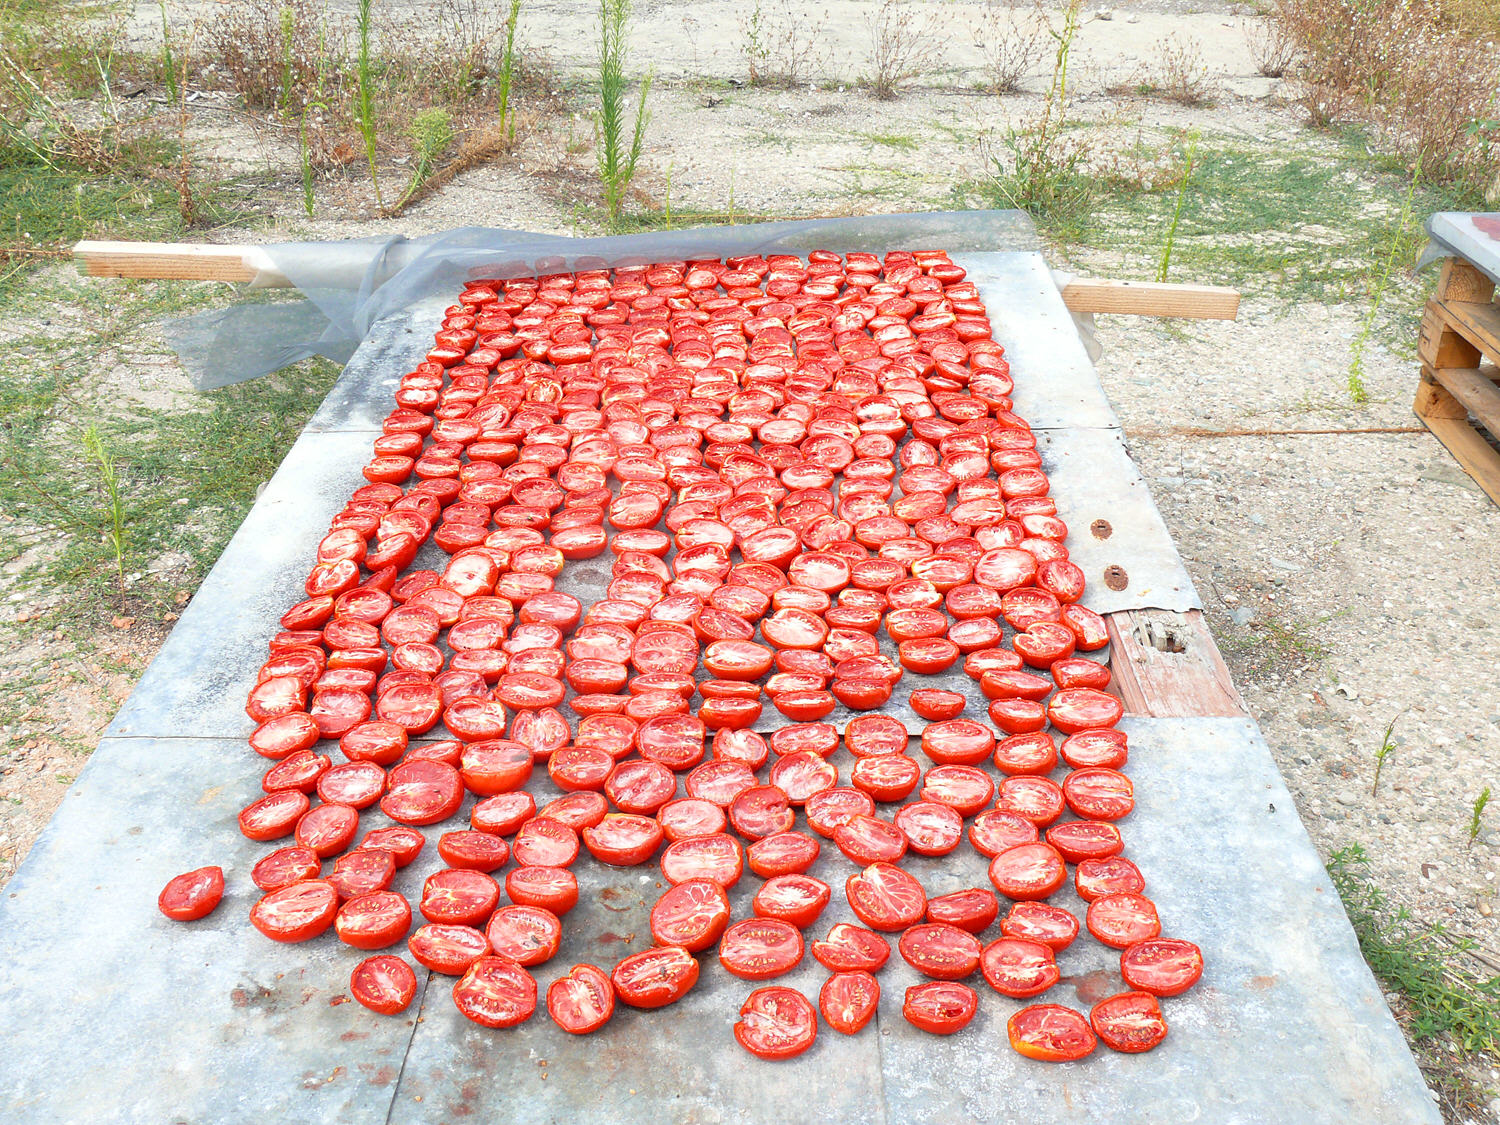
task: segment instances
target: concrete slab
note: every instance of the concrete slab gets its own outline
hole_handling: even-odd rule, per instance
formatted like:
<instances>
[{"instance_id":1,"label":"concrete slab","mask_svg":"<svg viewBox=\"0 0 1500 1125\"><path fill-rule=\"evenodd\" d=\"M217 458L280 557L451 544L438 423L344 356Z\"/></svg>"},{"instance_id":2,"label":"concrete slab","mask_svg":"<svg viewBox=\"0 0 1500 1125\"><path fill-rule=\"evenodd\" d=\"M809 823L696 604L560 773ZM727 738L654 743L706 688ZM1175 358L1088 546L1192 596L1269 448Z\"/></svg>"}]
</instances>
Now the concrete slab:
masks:
<instances>
[{"instance_id":1,"label":"concrete slab","mask_svg":"<svg viewBox=\"0 0 1500 1125\"><path fill-rule=\"evenodd\" d=\"M415 1012L392 1018L376 1016L348 998L350 970L366 955L341 945L332 934L298 946L275 945L249 926L248 909L258 896L248 871L264 849L239 837L234 817L258 792L259 769L240 740L105 738L0 900L0 1006L13 1025L0 1056L0 1120L37 1125L86 1121L154 1125L171 1122L385 1123L415 1021ZM188 926L158 913L155 899L166 882L181 871L216 863L226 868L227 897L212 915ZM403 871L398 890L418 894L421 883Z\"/></svg>"}]
</instances>

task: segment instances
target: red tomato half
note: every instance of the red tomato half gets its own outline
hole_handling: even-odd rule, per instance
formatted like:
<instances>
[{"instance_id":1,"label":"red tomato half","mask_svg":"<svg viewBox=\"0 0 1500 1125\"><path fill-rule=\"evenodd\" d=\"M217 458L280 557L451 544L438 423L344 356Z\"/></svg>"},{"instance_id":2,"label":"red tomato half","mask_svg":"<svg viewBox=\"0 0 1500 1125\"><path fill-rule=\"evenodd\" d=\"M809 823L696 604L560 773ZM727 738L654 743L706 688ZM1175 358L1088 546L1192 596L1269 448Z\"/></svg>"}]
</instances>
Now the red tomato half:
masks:
<instances>
[{"instance_id":1,"label":"red tomato half","mask_svg":"<svg viewBox=\"0 0 1500 1125\"><path fill-rule=\"evenodd\" d=\"M800 930L806 928L815 922L830 900L831 890L825 882L804 874L781 874L768 879L752 899L752 911L757 917L778 919L788 922Z\"/></svg>"},{"instance_id":2,"label":"red tomato half","mask_svg":"<svg viewBox=\"0 0 1500 1125\"><path fill-rule=\"evenodd\" d=\"M731 919L731 908L723 888L709 880L696 879L680 883L668 889L651 909L650 926L652 937L659 945L680 947L694 953L704 950L719 940Z\"/></svg>"},{"instance_id":3,"label":"red tomato half","mask_svg":"<svg viewBox=\"0 0 1500 1125\"><path fill-rule=\"evenodd\" d=\"M957 981L932 981L907 988L902 1009L904 1017L914 1026L933 1034L952 1034L960 1030L970 1022L977 1010L978 998L973 989Z\"/></svg>"},{"instance_id":4,"label":"red tomato half","mask_svg":"<svg viewBox=\"0 0 1500 1125\"><path fill-rule=\"evenodd\" d=\"M734 1026L735 1038L745 1049L760 1058L771 1060L792 1058L805 1052L815 1042L817 1031L817 1011L800 991L782 987L767 987L752 992L740 1010L740 1019Z\"/></svg>"},{"instance_id":5,"label":"red tomato half","mask_svg":"<svg viewBox=\"0 0 1500 1125\"><path fill-rule=\"evenodd\" d=\"M566 976L554 980L547 990L546 1004L549 1015L564 1030L573 1034L587 1034L597 1030L609 1021L614 1011L615 991L610 979L602 970L590 964L580 964L573 967Z\"/></svg>"},{"instance_id":6,"label":"red tomato half","mask_svg":"<svg viewBox=\"0 0 1500 1125\"><path fill-rule=\"evenodd\" d=\"M926 895L920 883L906 871L887 863L875 863L847 879L846 896L855 913L864 924L875 930L890 932L902 930L920 920L926 909Z\"/></svg>"},{"instance_id":7,"label":"red tomato half","mask_svg":"<svg viewBox=\"0 0 1500 1125\"><path fill-rule=\"evenodd\" d=\"M526 969L507 957L485 956L475 961L453 988L454 1003L461 1013L472 1021L491 1028L511 1027L530 1018L537 1005L537 982Z\"/></svg>"},{"instance_id":8,"label":"red tomato half","mask_svg":"<svg viewBox=\"0 0 1500 1125\"><path fill-rule=\"evenodd\" d=\"M1193 986L1202 975L1204 965L1201 950L1193 943L1178 939L1155 938L1127 947L1121 955L1121 974L1131 988L1158 996L1175 996Z\"/></svg>"},{"instance_id":9,"label":"red tomato half","mask_svg":"<svg viewBox=\"0 0 1500 1125\"><path fill-rule=\"evenodd\" d=\"M293 884L266 895L252 907L250 917L252 923L261 933L275 941L298 942L320 935L332 925L338 911L338 895L332 884L322 880L311 880Z\"/></svg>"},{"instance_id":10,"label":"red tomato half","mask_svg":"<svg viewBox=\"0 0 1500 1125\"><path fill-rule=\"evenodd\" d=\"M415 997L417 986L416 974L402 958L392 955L381 955L368 958L360 963L351 973L350 990L355 1000L368 1009L383 1015L395 1015L405 1010Z\"/></svg>"},{"instance_id":11,"label":"red tomato half","mask_svg":"<svg viewBox=\"0 0 1500 1125\"><path fill-rule=\"evenodd\" d=\"M618 998L633 1007L649 1009L661 1007L677 1001L691 989L698 979L700 970L698 962L686 949L670 946L661 946L630 955L616 965L611 977Z\"/></svg>"},{"instance_id":12,"label":"red tomato half","mask_svg":"<svg viewBox=\"0 0 1500 1125\"><path fill-rule=\"evenodd\" d=\"M725 969L734 975L749 980L763 980L784 974L801 962L804 952L804 941L796 927L784 921L766 918L750 918L733 924L725 932L719 944L719 958Z\"/></svg>"},{"instance_id":13,"label":"red tomato half","mask_svg":"<svg viewBox=\"0 0 1500 1125\"><path fill-rule=\"evenodd\" d=\"M866 1026L878 1010L880 987L875 977L863 971L833 973L820 990L819 1007L824 1019L833 1030L846 1035L855 1035Z\"/></svg>"},{"instance_id":14,"label":"red tomato half","mask_svg":"<svg viewBox=\"0 0 1500 1125\"><path fill-rule=\"evenodd\" d=\"M1088 1056L1097 1047L1097 1039L1087 1020L1079 1013L1064 1006L1042 1004L1023 1008L1011 1017L1007 1026L1008 1036L1013 1049L1026 1057L1047 1062L1074 1061Z\"/></svg>"},{"instance_id":15,"label":"red tomato half","mask_svg":"<svg viewBox=\"0 0 1500 1125\"><path fill-rule=\"evenodd\" d=\"M928 923L910 927L903 933L898 945L899 951L908 964L925 975L942 980L957 980L969 976L980 965L981 943L969 932L945 923Z\"/></svg>"},{"instance_id":16,"label":"red tomato half","mask_svg":"<svg viewBox=\"0 0 1500 1125\"><path fill-rule=\"evenodd\" d=\"M1016 846L998 854L990 863L989 877L999 892L1014 900L1039 900L1047 898L1066 882L1067 872L1062 856L1052 847L1043 843L1030 843Z\"/></svg>"},{"instance_id":17,"label":"red tomato half","mask_svg":"<svg viewBox=\"0 0 1500 1125\"><path fill-rule=\"evenodd\" d=\"M1098 1037L1111 1049L1125 1053L1139 1053L1151 1050L1166 1038L1168 1027L1157 999L1152 994L1137 991L1119 994L1101 1001L1090 1012L1090 1025Z\"/></svg>"},{"instance_id":18,"label":"red tomato half","mask_svg":"<svg viewBox=\"0 0 1500 1125\"><path fill-rule=\"evenodd\" d=\"M225 883L222 867L207 866L175 876L169 881L158 896L158 907L165 916L180 921L192 921L204 917L215 909L223 897Z\"/></svg>"}]
</instances>

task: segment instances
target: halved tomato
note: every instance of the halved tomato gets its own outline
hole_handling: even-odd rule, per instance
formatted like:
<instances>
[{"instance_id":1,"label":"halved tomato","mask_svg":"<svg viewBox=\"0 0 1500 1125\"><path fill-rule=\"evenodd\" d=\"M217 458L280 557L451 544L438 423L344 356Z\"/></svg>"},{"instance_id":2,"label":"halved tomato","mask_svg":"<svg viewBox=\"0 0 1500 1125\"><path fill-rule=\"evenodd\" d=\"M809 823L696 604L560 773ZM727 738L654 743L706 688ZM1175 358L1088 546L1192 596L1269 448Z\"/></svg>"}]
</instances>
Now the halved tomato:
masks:
<instances>
[{"instance_id":1,"label":"halved tomato","mask_svg":"<svg viewBox=\"0 0 1500 1125\"><path fill-rule=\"evenodd\" d=\"M1202 975L1204 964L1201 950L1193 943L1181 939L1153 938L1127 947L1121 954L1121 974L1131 988L1158 996L1175 996L1192 987Z\"/></svg>"},{"instance_id":2,"label":"halved tomato","mask_svg":"<svg viewBox=\"0 0 1500 1125\"><path fill-rule=\"evenodd\" d=\"M586 963L573 966L567 975L554 980L547 990L546 1005L549 1015L564 1030L573 1034L587 1034L597 1030L609 1021L614 1011L615 991L609 976L595 966Z\"/></svg>"},{"instance_id":3,"label":"halved tomato","mask_svg":"<svg viewBox=\"0 0 1500 1125\"><path fill-rule=\"evenodd\" d=\"M1139 1053L1151 1050L1166 1038L1168 1027L1156 997L1148 993L1136 991L1123 993L1104 999L1094 1006L1090 1014L1090 1024L1097 1037L1112 1049L1124 1053Z\"/></svg>"},{"instance_id":4,"label":"halved tomato","mask_svg":"<svg viewBox=\"0 0 1500 1125\"><path fill-rule=\"evenodd\" d=\"M709 880L695 879L680 883L668 889L651 909L650 928L653 939L660 945L680 947L695 953L704 950L719 940L731 918L731 908L723 888Z\"/></svg>"},{"instance_id":5,"label":"halved tomato","mask_svg":"<svg viewBox=\"0 0 1500 1125\"><path fill-rule=\"evenodd\" d=\"M815 1042L817 1031L817 1011L801 992L791 988L769 987L753 991L741 1007L739 1020L734 1026L735 1038L745 1049L760 1058L771 1060L792 1058L805 1052Z\"/></svg>"},{"instance_id":6,"label":"halved tomato","mask_svg":"<svg viewBox=\"0 0 1500 1125\"><path fill-rule=\"evenodd\" d=\"M1074 1061L1088 1056L1097 1047L1097 1039L1087 1020L1079 1013L1064 1006L1043 1004L1023 1008L1012 1016L1007 1025L1008 1037L1013 1049L1026 1057L1047 1062Z\"/></svg>"},{"instance_id":7,"label":"halved tomato","mask_svg":"<svg viewBox=\"0 0 1500 1125\"><path fill-rule=\"evenodd\" d=\"M866 1026L878 1010L880 987L875 977L864 971L834 972L820 990L819 1007L824 1019L833 1030L846 1035L855 1035Z\"/></svg>"},{"instance_id":8,"label":"halved tomato","mask_svg":"<svg viewBox=\"0 0 1500 1125\"><path fill-rule=\"evenodd\" d=\"M933 1034L953 1034L968 1025L977 1010L978 997L973 989L957 981L931 981L908 988L905 994L902 1010L904 1016L913 1026Z\"/></svg>"},{"instance_id":9,"label":"halved tomato","mask_svg":"<svg viewBox=\"0 0 1500 1125\"><path fill-rule=\"evenodd\" d=\"M750 918L733 924L726 929L719 943L719 959L725 969L734 975L749 980L763 980L784 974L801 962L804 952L804 940L796 927L787 922L769 918Z\"/></svg>"},{"instance_id":10,"label":"halved tomato","mask_svg":"<svg viewBox=\"0 0 1500 1125\"><path fill-rule=\"evenodd\" d=\"M453 987L454 1004L463 1015L472 1021L491 1028L506 1028L528 1020L535 1010L537 1001L537 982L526 969L508 957L484 956L476 960Z\"/></svg>"},{"instance_id":11,"label":"halved tomato","mask_svg":"<svg viewBox=\"0 0 1500 1125\"><path fill-rule=\"evenodd\" d=\"M402 958L392 955L380 955L365 959L351 972L350 991L355 1000L368 1009L383 1015L395 1015L405 1010L415 997L417 986L416 974Z\"/></svg>"},{"instance_id":12,"label":"halved tomato","mask_svg":"<svg viewBox=\"0 0 1500 1125\"><path fill-rule=\"evenodd\" d=\"M926 923L912 926L903 933L898 944L898 950L907 963L925 975L942 980L957 980L969 976L979 966L982 949L978 940L970 932L945 923Z\"/></svg>"},{"instance_id":13,"label":"halved tomato","mask_svg":"<svg viewBox=\"0 0 1500 1125\"><path fill-rule=\"evenodd\" d=\"M863 923L873 929L888 932L903 930L921 919L926 909L926 895L920 883L906 871L888 863L874 863L847 879L846 896L853 910Z\"/></svg>"},{"instance_id":14,"label":"halved tomato","mask_svg":"<svg viewBox=\"0 0 1500 1125\"><path fill-rule=\"evenodd\" d=\"M617 964L610 977L619 999L634 1007L648 1009L662 1007L681 999L698 980L700 969L698 961L687 950L674 946L660 946L629 955Z\"/></svg>"}]
</instances>

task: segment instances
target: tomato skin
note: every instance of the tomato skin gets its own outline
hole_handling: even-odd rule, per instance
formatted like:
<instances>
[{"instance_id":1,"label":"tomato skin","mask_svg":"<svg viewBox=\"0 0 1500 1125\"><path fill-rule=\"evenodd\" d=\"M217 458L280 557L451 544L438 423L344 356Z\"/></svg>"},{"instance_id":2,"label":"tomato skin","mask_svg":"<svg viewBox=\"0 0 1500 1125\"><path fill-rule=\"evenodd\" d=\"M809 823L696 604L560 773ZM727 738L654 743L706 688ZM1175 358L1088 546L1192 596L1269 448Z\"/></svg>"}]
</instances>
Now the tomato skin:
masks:
<instances>
[{"instance_id":1,"label":"tomato skin","mask_svg":"<svg viewBox=\"0 0 1500 1125\"><path fill-rule=\"evenodd\" d=\"M550 1017L565 1031L577 1035L589 1034L604 1026L613 1017L615 1002L615 990L608 975L594 965L585 963L572 967L566 976L554 980L547 990L546 1005Z\"/></svg>"},{"instance_id":2,"label":"tomato skin","mask_svg":"<svg viewBox=\"0 0 1500 1125\"><path fill-rule=\"evenodd\" d=\"M863 1029L877 1013L880 994L880 985L874 976L864 970L833 973L824 984L819 994L819 1008L824 1020L834 1030L845 1035L854 1035Z\"/></svg>"},{"instance_id":3,"label":"tomato skin","mask_svg":"<svg viewBox=\"0 0 1500 1125\"><path fill-rule=\"evenodd\" d=\"M700 970L699 962L687 951L679 947L662 946L629 955L616 965L611 977L617 997L633 1007L648 1009L663 1007L679 1000L697 983Z\"/></svg>"},{"instance_id":4,"label":"tomato skin","mask_svg":"<svg viewBox=\"0 0 1500 1125\"><path fill-rule=\"evenodd\" d=\"M978 997L974 990L957 981L932 981L907 988L902 1007L903 1016L914 1026L929 1033L945 1035L956 1033L969 1023L977 1010Z\"/></svg>"},{"instance_id":5,"label":"tomato skin","mask_svg":"<svg viewBox=\"0 0 1500 1125\"><path fill-rule=\"evenodd\" d=\"M402 958L391 955L380 955L365 959L351 972L350 991L355 1000L368 1009L382 1015L395 1015L405 1010L414 999L417 989L416 974Z\"/></svg>"},{"instance_id":6,"label":"tomato skin","mask_svg":"<svg viewBox=\"0 0 1500 1125\"><path fill-rule=\"evenodd\" d=\"M497 956L484 956L476 960L453 987L454 1005L469 1019L486 1027L503 1028L514 1026L530 1018L537 1005L537 982L526 969L509 958Z\"/></svg>"},{"instance_id":7,"label":"tomato skin","mask_svg":"<svg viewBox=\"0 0 1500 1125\"><path fill-rule=\"evenodd\" d=\"M1086 1019L1079 1013L1065 1006L1042 1004L1023 1008L1011 1017L1007 1026L1008 1038L1014 1050L1026 1057L1045 1062L1077 1061L1095 1051L1098 1040Z\"/></svg>"},{"instance_id":8,"label":"tomato skin","mask_svg":"<svg viewBox=\"0 0 1500 1125\"><path fill-rule=\"evenodd\" d=\"M1148 993L1136 991L1123 993L1102 1000L1091 1010L1089 1020L1092 1030L1107 1047L1122 1053L1140 1053L1151 1050L1164 1040L1169 1029L1156 997Z\"/></svg>"},{"instance_id":9,"label":"tomato skin","mask_svg":"<svg viewBox=\"0 0 1500 1125\"><path fill-rule=\"evenodd\" d=\"M817 1011L802 993L794 989L781 987L767 987L752 992L740 1009L741 1019L733 1027L735 1038L743 1048L760 1058L773 1061L792 1058L802 1054L815 1043L817 1032Z\"/></svg>"},{"instance_id":10,"label":"tomato skin","mask_svg":"<svg viewBox=\"0 0 1500 1125\"><path fill-rule=\"evenodd\" d=\"M1204 966L1201 951L1195 944L1180 939L1154 938L1128 946L1120 955L1121 975L1130 988L1160 997L1178 995L1192 987L1201 977Z\"/></svg>"},{"instance_id":11,"label":"tomato skin","mask_svg":"<svg viewBox=\"0 0 1500 1125\"><path fill-rule=\"evenodd\" d=\"M166 917L179 921L193 921L205 917L217 907L223 897L225 882L222 867L206 866L176 876L165 885L158 898L158 908Z\"/></svg>"}]
</instances>

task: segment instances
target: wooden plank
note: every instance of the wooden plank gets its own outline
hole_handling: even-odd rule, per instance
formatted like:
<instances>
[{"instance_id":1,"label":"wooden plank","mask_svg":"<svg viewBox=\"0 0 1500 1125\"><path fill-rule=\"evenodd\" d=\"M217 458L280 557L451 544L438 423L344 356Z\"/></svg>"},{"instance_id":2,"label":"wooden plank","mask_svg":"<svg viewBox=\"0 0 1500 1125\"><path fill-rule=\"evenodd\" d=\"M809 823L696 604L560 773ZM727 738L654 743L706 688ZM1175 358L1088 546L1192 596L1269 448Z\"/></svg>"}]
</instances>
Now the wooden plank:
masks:
<instances>
[{"instance_id":1,"label":"wooden plank","mask_svg":"<svg viewBox=\"0 0 1500 1125\"><path fill-rule=\"evenodd\" d=\"M1494 295L1495 283L1476 267L1463 259L1451 257L1443 260L1436 290L1437 297L1446 300L1477 302L1489 302Z\"/></svg>"},{"instance_id":2,"label":"wooden plank","mask_svg":"<svg viewBox=\"0 0 1500 1125\"><path fill-rule=\"evenodd\" d=\"M1482 357L1479 349L1450 326L1439 303L1435 300L1427 302L1419 331L1418 352L1419 360L1433 368L1469 368L1477 365Z\"/></svg>"},{"instance_id":3,"label":"wooden plank","mask_svg":"<svg viewBox=\"0 0 1500 1125\"><path fill-rule=\"evenodd\" d=\"M1475 302L1435 300L1429 304L1443 319L1447 325L1480 349L1485 356L1495 362L1500 362L1500 307L1488 302ZM1472 362L1460 366L1476 366Z\"/></svg>"},{"instance_id":4,"label":"wooden plank","mask_svg":"<svg viewBox=\"0 0 1500 1125\"><path fill-rule=\"evenodd\" d=\"M1434 377L1431 368L1424 366L1413 406L1414 413L1425 423L1431 418L1467 419L1467 411Z\"/></svg>"},{"instance_id":5,"label":"wooden plank","mask_svg":"<svg viewBox=\"0 0 1500 1125\"><path fill-rule=\"evenodd\" d=\"M1126 314L1203 319L1235 320L1240 298L1238 291L1223 287L1087 278L1075 278L1062 287L1062 293L1066 307L1075 312Z\"/></svg>"},{"instance_id":6,"label":"wooden plank","mask_svg":"<svg viewBox=\"0 0 1500 1125\"><path fill-rule=\"evenodd\" d=\"M289 284L285 278L271 270L269 259L260 247L245 245L211 245L176 243L81 241L74 248L74 257L82 272L92 276L149 279L174 279L249 282L260 277L263 285L282 288Z\"/></svg>"},{"instance_id":7,"label":"wooden plank","mask_svg":"<svg viewBox=\"0 0 1500 1125\"><path fill-rule=\"evenodd\" d=\"M1476 418L1480 424L1492 434L1500 435L1500 388L1490 381L1481 370L1472 368L1456 369L1437 369L1431 371L1431 376L1445 388L1457 402Z\"/></svg>"},{"instance_id":8,"label":"wooden plank","mask_svg":"<svg viewBox=\"0 0 1500 1125\"><path fill-rule=\"evenodd\" d=\"M1200 611L1176 612L1148 609L1113 613L1106 618L1112 646L1111 666L1114 689L1124 704L1127 713L1157 717L1242 717L1248 713Z\"/></svg>"}]
</instances>

